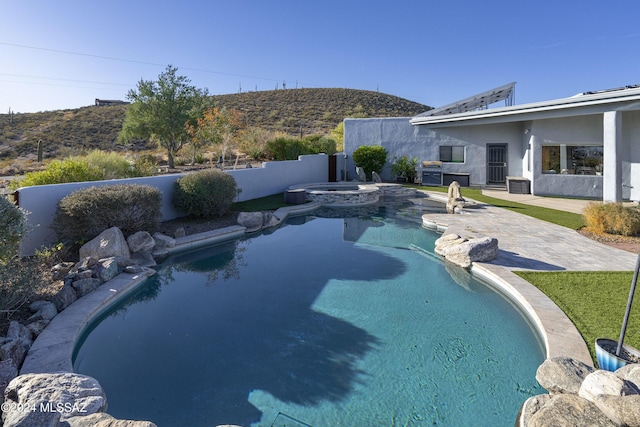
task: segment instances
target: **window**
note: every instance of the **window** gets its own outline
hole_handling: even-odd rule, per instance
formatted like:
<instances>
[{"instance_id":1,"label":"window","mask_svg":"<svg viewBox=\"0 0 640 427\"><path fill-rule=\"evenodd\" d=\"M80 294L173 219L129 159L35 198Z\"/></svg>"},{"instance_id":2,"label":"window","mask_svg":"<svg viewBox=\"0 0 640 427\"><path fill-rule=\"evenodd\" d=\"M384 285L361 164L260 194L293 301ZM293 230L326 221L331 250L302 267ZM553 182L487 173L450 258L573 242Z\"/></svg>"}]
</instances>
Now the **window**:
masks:
<instances>
[{"instance_id":1,"label":"window","mask_svg":"<svg viewBox=\"0 0 640 427\"><path fill-rule=\"evenodd\" d=\"M542 145L542 173L549 174L557 173L562 174L595 175L602 175L603 167L603 146L573 146L561 144L559 145Z\"/></svg>"},{"instance_id":2,"label":"window","mask_svg":"<svg viewBox=\"0 0 640 427\"><path fill-rule=\"evenodd\" d=\"M440 146L440 161L445 162L464 163L464 146Z\"/></svg>"}]
</instances>

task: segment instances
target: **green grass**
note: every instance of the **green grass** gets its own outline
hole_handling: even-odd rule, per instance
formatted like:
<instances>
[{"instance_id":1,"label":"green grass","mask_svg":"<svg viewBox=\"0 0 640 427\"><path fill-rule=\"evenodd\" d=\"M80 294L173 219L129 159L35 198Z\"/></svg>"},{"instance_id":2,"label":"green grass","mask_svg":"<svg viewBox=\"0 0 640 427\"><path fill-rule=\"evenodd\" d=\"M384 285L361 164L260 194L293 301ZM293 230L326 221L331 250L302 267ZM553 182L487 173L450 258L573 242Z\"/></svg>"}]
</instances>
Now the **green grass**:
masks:
<instances>
[{"instance_id":1,"label":"green grass","mask_svg":"<svg viewBox=\"0 0 640 427\"><path fill-rule=\"evenodd\" d=\"M595 363L595 339L602 337L618 340L626 307L630 287L634 272L543 272L515 271L515 273L537 287L554 301L564 312L576 326L589 348L592 358ZM640 349L640 301L636 301L632 308L624 343Z\"/></svg>"},{"instance_id":2,"label":"green grass","mask_svg":"<svg viewBox=\"0 0 640 427\"><path fill-rule=\"evenodd\" d=\"M582 215L563 211L524 204L486 196L482 194L481 189L462 187L461 192L463 197L484 203L503 208L525 215L566 227L577 230L585 225ZM419 188L424 190L441 192L446 193L448 189L447 187L442 187L420 186Z\"/></svg>"},{"instance_id":3,"label":"green grass","mask_svg":"<svg viewBox=\"0 0 640 427\"><path fill-rule=\"evenodd\" d=\"M272 195L256 199L249 200L242 202L238 202L233 204L232 208L234 211L255 212L255 211L276 210L282 207L289 206L284 201L284 193L277 193Z\"/></svg>"}]
</instances>

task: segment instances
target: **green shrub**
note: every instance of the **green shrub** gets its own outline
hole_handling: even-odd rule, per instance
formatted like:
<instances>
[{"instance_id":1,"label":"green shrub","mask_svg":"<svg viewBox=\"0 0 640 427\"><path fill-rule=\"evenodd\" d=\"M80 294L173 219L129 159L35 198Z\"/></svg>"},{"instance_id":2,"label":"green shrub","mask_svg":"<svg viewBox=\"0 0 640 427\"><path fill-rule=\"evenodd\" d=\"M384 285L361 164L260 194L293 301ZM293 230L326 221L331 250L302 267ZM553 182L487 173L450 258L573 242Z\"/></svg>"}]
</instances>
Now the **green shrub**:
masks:
<instances>
[{"instance_id":1,"label":"green shrub","mask_svg":"<svg viewBox=\"0 0 640 427\"><path fill-rule=\"evenodd\" d=\"M131 184L119 184L85 188L75 191L60 200L54 219L53 228L62 243L72 245L82 244L94 238L106 229L113 227L119 227L122 231L126 235L142 230L152 232L156 230L161 216L160 210L162 195L157 188L145 185Z\"/></svg>"},{"instance_id":2,"label":"green shrub","mask_svg":"<svg viewBox=\"0 0 640 427\"><path fill-rule=\"evenodd\" d=\"M176 180L173 201L174 205L179 209L184 211L189 215L194 217L209 218L222 216L229 211L237 194L237 189L235 180L230 174L211 169L188 174Z\"/></svg>"},{"instance_id":3,"label":"green shrub","mask_svg":"<svg viewBox=\"0 0 640 427\"><path fill-rule=\"evenodd\" d=\"M155 156L148 154L142 154L137 156L134 160L133 169L134 167L134 176L152 176L157 174L158 170L158 162Z\"/></svg>"},{"instance_id":4,"label":"green shrub","mask_svg":"<svg viewBox=\"0 0 640 427\"><path fill-rule=\"evenodd\" d=\"M27 225L26 217L23 211L15 205L4 196L0 196L0 266L4 264L18 255L19 249L19 244L23 234L25 233Z\"/></svg>"},{"instance_id":5,"label":"green shrub","mask_svg":"<svg viewBox=\"0 0 640 427\"><path fill-rule=\"evenodd\" d=\"M385 164L386 162L387 152L385 148L381 146L360 146L352 153L353 160L356 165L363 168L368 178L370 178L373 171L380 172Z\"/></svg>"},{"instance_id":6,"label":"green shrub","mask_svg":"<svg viewBox=\"0 0 640 427\"><path fill-rule=\"evenodd\" d=\"M80 161L85 161L90 166L102 172L102 179L117 179L128 178L136 176L134 167L127 159L120 154L112 152L107 152L99 150L94 150L82 158L76 158Z\"/></svg>"},{"instance_id":7,"label":"green shrub","mask_svg":"<svg viewBox=\"0 0 640 427\"><path fill-rule=\"evenodd\" d=\"M19 309L22 306L37 297L38 293L47 288L51 284L44 279L49 273L52 264L45 265L38 257L20 258L16 257L10 260L0 268L0 314L5 314L10 315L12 311Z\"/></svg>"},{"instance_id":8,"label":"green shrub","mask_svg":"<svg viewBox=\"0 0 640 427\"><path fill-rule=\"evenodd\" d=\"M595 202L590 204L584 209L583 214L587 229L596 233L604 233L621 235L626 236L636 236L640 235L640 210L636 207L625 207L620 203L603 203Z\"/></svg>"},{"instance_id":9,"label":"green shrub","mask_svg":"<svg viewBox=\"0 0 640 427\"><path fill-rule=\"evenodd\" d=\"M14 180L10 183L9 188L12 190L22 187L41 185L75 182L94 181L103 179L103 172L97 168L89 165L86 161L75 159L67 159L63 160L55 160L48 164L45 170L27 173L23 178Z\"/></svg>"},{"instance_id":10,"label":"green shrub","mask_svg":"<svg viewBox=\"0 0 640 427\"><path fill-rule=\"evenodd\" d=\"M312 154L310 147L302 139L292 138L280 137L275 139L268 141L266 145L265 150L267 157L277 161L288 160L297 160L300 155Z\"/></svg>"},{"instance_id":11,"label":"green shrub","mask_svg":"<svg viewBox=\"0 0 640 427\"><path fill-rule=\"evenodd\" d=\"M320 135L311 135L303 138L303 142L309 147L309 151L313 154L319 154L323 153L329 155L335 154L337 152L336 147L336 141L330 138Z\"/></svg>"}]
</instances>

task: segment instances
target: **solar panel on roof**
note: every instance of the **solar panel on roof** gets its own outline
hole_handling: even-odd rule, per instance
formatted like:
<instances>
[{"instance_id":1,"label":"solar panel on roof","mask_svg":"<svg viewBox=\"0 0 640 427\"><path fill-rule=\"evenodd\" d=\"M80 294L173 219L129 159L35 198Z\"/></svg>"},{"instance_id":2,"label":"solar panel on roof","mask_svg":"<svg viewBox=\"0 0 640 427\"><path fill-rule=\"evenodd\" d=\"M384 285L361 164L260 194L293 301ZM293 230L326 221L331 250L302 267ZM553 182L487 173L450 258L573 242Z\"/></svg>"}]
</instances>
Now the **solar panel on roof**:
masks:
<instances>
[{"instance_id":1,"label":"solar panel on roof","mask_svg":"<svg viewBox=\"0 0 640 427\"><path fill-rule=\"evenodd\" d=\"M516 81L487 91L476 95L426 112L418 115L415 117L421 117L445 115L485 109L490 105L503 100L507 100L507 105L513 105L513 93Z\"/></svg>"}]
</instances>

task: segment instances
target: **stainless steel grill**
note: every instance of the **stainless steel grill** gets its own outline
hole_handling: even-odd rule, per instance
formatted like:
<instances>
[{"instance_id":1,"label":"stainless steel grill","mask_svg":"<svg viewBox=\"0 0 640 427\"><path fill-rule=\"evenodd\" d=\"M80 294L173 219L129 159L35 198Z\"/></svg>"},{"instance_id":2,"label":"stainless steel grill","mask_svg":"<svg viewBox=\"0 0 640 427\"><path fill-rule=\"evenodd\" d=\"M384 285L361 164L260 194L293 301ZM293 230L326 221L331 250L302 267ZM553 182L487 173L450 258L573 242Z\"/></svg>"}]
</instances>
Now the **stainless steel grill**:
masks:
<instances>
[{"instance_id":1,"label":"stainless steel grill","mask_svg":"<svg viewBox=\"0 0 640 427\"><path fill-rule=\"evenodd\" d=\"M423 161L422 165L419 169L419 173L421 177L421 185L431 185L438 186L442 185L442 162L438 161Z\"/></svg>"}]
</instances>

